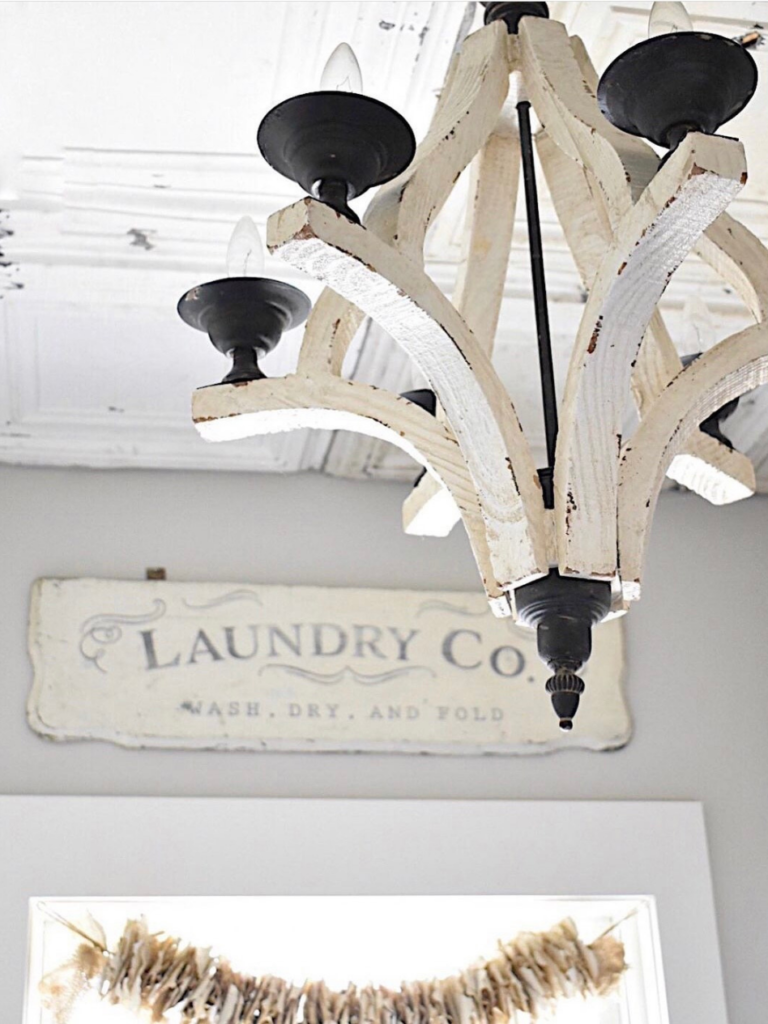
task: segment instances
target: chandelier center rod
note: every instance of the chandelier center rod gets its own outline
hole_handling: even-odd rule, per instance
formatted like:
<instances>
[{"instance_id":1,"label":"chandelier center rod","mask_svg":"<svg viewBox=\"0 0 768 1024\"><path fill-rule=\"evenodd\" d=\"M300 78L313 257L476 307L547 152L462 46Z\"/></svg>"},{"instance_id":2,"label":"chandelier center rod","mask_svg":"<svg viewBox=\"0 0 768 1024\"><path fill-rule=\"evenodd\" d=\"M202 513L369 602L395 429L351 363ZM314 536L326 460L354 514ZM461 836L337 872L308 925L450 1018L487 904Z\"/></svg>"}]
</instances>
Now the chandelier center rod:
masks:
<instances>
[{"instance_id":1,"label":"chandelier center rod","mask_svg":"<svg viewBox=\"0 0 768 1024\"><path fill-rule=\"evenodd\" d=\"M553 476L558 428L557 400L548 311L544 263L530 117L531 102L524 100L516 105L518 119L528 232L531 271L537 336L547 458L547 469L541 475L545 507L554 508Z\"/></svg>"}]
</instances>

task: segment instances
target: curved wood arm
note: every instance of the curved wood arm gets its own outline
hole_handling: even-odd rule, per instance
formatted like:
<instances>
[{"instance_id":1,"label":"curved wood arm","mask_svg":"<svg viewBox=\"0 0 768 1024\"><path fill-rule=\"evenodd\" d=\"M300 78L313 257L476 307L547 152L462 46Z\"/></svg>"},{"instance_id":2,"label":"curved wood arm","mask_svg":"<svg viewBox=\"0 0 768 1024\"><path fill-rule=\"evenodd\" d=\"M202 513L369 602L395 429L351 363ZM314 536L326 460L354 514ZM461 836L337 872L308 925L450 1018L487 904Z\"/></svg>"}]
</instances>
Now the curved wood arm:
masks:
<instances>
[{"instance_id":1,"label":"curved wood arm","mask_svg":"<svg viewBox=\"0 0 768 1024\"><path fill-rule=\"evenodd\" d=\"M508 396L494 369L458 313L427 275L405 257L362 228L314 200L304 200L272 216L268 223L268 248L279 257L332 287L366 312L396 340L413 359L437 395L472 476L486 524L491 561L498 580L508 587L548 572L548 565L541 490L529 449Z\"/></svg>"},{"instance_id":2,"label":"curved wood arm","mask_svg":"<svg viewBox=\"0 0 768 1024\"><path fill-rule=\"evenodd\" d=\"M660 397L622 451L618 513L619 531L619 553L626 601L639 598L644 556L654 512L664 475L673 458L681 451L687 438L700 422L728 402L768 381L768 324L758 324L728 338L707 351L680 374Z\"/></svg>"},{"instance_id":3,"label":"curved wood arm","mask_svg":"<svg viewBox=\"0 0 768 1024\"><path fill-rule=\"evenodd\" d=\"M453 438L443 425L418 406L389 392L363 383L347 381L329 375L309 377L297 374L283 378L255 380L242 384L224 384L198 389L193 395L193 419L200 435L210 441L230 440L309 427L317 429L348 430L379 438L395 444L424 466L451 496L463 519L486 592L496 614L509 614L509 605L500 582L495 578L490 562L483 519L473 484Z\"/></svg>"},{"instance_id":4,"label":"curved wood arm","mask_svg":"<svg viewBox=\"0 0 768 1024\"><path fill-rule=\"evenodd\" d=\"M520 51L525 85L538 118L558 147L568 156L589 169L603 196L611 222L616 223L625 214L653 177L658 165L658 158L644 142L613 127L601 114L592 89L593 69L580 67L579 59L585 57L583 49L574 50L564 26L558 22L540 18L526 18L520 22Z\"/></svg>"},{"instance_id":5,"label":"curved wood arm","mask_svg":"<svg viewBox=\"0 0 768 1024\"><path fill-rule=\"evenodd\" d=\"M613 232L647 182L655 175L659 158L646 142L616 130L600 113L596 98L597 74L579 37L567 38L561 26L531 20L523 26L523 50L528 76L536 76L533 97L540 116L549 128L537 139L539 154L558 216L586 289L591 288L600 260L613 240ZM750 459L697 430L689 439L688 449L670 466L670 477L716 505L739 500L755 492L755 473ZM641 417L682 367L680 358L658 309L653 315L632 374L632 391ZM723 213L696 244L696 251L750 300L748 274L738 253L744 230ZM753 245L749 253L761 262Z\"/></svg>"},{"instance_id":6,"label":"curved wood arm","mask_svg":"<svg viewBox=\"0 0 768 1024\"><path fill-rule=\"evenodd\" d=\"M680 144L615 230L613 245L603 260L585 308L571 359L562 409L555 470L555 507L560 572L612 580L617 573L616 518L619 456L624 408L628 396L632 366L656 306L670 278L705 229L740 190L746 178L742 145L734 140L692 133Z\"/></svg>"},{"instance_id":7,"label":"curved wood arm","mask_svg":"<svg viewBox=\"0 0 768 1024\"><path fill-rule=\"evenodd\" d=\"M452 301L481 346L488 355L492 353L503 297L515 216L520 164L520 151L514 104L508 102L494 130L473 162L465 226L462 258ZM406 533L431 536L447 536L458 520L457 509L430 477L422 477L405 502L403 508L403 526Z\"/></svg>"},{"instance_id":8,"label":"curved wood arm","mask_svg":"<svg viewBox=\"0 0 768 1024\"><path fill-rule=\"evenodd\" d=\"M724 213L709 227L695 248L698 255L728 283L732 285L758 323L768 318L768 250L756 235L728 214Z\"/></svg>"},{"instance_id":9,"label":"curved wood arm","mask_svg":"<svg viewBox=\"0 0 768 1024\"><path fill-rule=\"evenodd\" d=\"M368 230L422 266L424 240L428 227L444 204L460 175L495 127L509 88L508 40L506 26L499 21L469 36L453 59L428 132L418 147L413 161L402 174L379 189L369 205L363 220ZM339 374L345 355L363 318L363 313L348 300L328 290L322 293L306 325L299 365L309 373L328 368Z\"/></svg>"}]
</instances>

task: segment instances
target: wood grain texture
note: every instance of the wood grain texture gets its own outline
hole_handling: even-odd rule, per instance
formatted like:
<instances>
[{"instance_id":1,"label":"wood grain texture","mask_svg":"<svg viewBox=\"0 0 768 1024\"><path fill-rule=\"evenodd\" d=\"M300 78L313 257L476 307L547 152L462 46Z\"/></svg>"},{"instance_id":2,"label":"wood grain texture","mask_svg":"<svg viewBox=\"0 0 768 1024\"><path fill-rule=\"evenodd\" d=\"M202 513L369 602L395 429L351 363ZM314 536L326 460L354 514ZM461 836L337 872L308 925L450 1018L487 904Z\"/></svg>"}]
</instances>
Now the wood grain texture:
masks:
<instances>
[{"instance_id":1,"label":"wood grain texture","mask_svg":"<svg viewBox=\"0 0 768 1024\"><path fill-rule=\"evenodd\" d=\"M574 49L563 25L547 19L526 18L520 24L520 56L525 85L539 120L557 146L569 157L590 169L606 203L611 222L615 223L624 215L652 178L657 168L658 158L649 159L649 149L644 142L613 127L601 114L593 92L594 70L580 67L579 61L584 55L583 47Z\"/></svg>"},{"instance_id":2,"label":"wood grain texture","mask_svg":"<svg viewBox=\"0 0 768 1024\"><path fill-rule=\"evenodd\" d=\"M591 288L601 260L612 239L612 229L595 181L589 170L567 156L555 144L545 130L537 134L537 150L558 217L585 288ZM697 430L690 437L685 450L669 465L669 477L714 504L725 504L751 496L756 488L754 467L750 458ZM632 374L632 391L640 416L644 415L658 396L682 369L682 363L658 308L653 313ZM720 224L728 215L721 215L714 224ZM720 254L719 248L712 256Z\"/></svg>"},{"instance_id":3,"label":"wood grain texture","mask_svg":"<svg viewBox=\"0 0 768 1024\"><path fill-rule=\"evenodd\" d=\"M520 165L520 154L515 105L514 98L507 103L494 129L472 164L462 257L452 301L486 353L492 353L504 291L515 217ZM458 512L450 500L436 488L434 478L422 477L403 505L403 525L406 533L433 536L446 536L458 520Z\"/></svg>"},{"instance_id":4,"label":"wood grain texture","mask_svg":"<svg viewBox=\"0 0 768 1024\"><path fill-rule=\"evenodd\" d=\"M552 114L551 131L539 133L538 149L553 202L585 287L590 289L604 250L612 243L613 231L638 194L638 183L651 180L657 169L658 156L644 140L618 133L600 113L595 94L598 76L579 37L570 38L570 59L560 31L526 26L527 67L546 67L549 73L537 92L540 118L544 106ZM739 500L754 493L756 483L752 461L697 430L690 438L688 448L670 467L670 477L716 505ZM682 368L682 363L659 310L654 311L632 375L632 392L641 417ZM743 264L744 246L740 256L734 254L744 229L724 213L697 243L696 251L744 295L748 304L754 295ZM584 124L607 144L619 161L592 139L600 158L596 164L585 164ZM557 38L557 50L550 55L546 44ZM560 89L557 97L548 97L547 89ZM749 253L761 262L754 243Z\"/></svg>"},{"instance_id":5,"label":"wood grain texture","mask_svg":"<svg viewBox=\"0 0 768 1024\"><path fill-rule=\"evenodd\" d=\"M433 476L425 475L418 480L403 503L402 516L403 529L406 534L427 537L447 537L460 519L460 512L451 496Z\"/></svg>"},{"instance_id":6,"label":"wood grain texture","mask_svg":"<svg viewBox=\"0 0 768 1024\"><path fill-rule=\"evenodd\" d=\"M645 551L655 508L664 475L673 458L681 451L687 438L701 421L724 404L768 381L768 324L758 324L726 339L707 351L680 374L659 398L623 450L621 459L618 516L620 553L626 600L634 600L639 597Z\"/></svg>"},{"instance_id":7,"label":"wood grain texture","mask_svg":"<svg viewBox=\"0 0 768 1024\"><path fill-rule=\"evenodd\" d=\"M429 131L417 150L413 161L403 174L381 187L373 198L364 220L367 227L415 262L422 264L424 241L428 228L450 194L460 173L466 168L496 127L509 90L508 36L505 24L497 21L467 37L451 63Z\"/></svg>"},{"instance_id":8,"label":"wood grain texture","mask_svg":"<svg viewBox=\"0 0 768 1024\"><path fill-rule=\"evenodd\" d=\"M467 167L496 125L509 89L509 71L506 26L499 22L484 28L468 37L452 60L429 130L417 148L413 161L402 174L379 189L371 201L363 219L367 229L423 267L423 247L427 229L449 196L461 172ZM307 321L299 364L309 373L325 370L340 374L345 354L364 316L349 300L324 291Z\"/></svg>"},{"instance_id":9,"label":"wood grain texture","mask_svg":"<svg viewBox=\"0 0 768 1024\"><path fill-rule=\"evenodd\" d=\"M444 425L418 406L390 392L363 383L344 380L328 374L310 377L297 374L282 378L257 380L241 384L222 384L199 389L193 393L192 415L198 431L208 441L224 441L303 428L348 430L385 440L397 445L425 467L449 494L464 522L485 588L497 614L508 608L501 583L494 576L489 557L484 523L474 486L454 438Z\"/></svg>"},{"instance_id":10,"label":"wood grain texture","mask_svg":"<svg viewBox=\"0 0 768 1024\"><path fill-rule=\"evenodd\" d=\"M428 277L407 258L363 228L353 224L316 201L306 199L273 215L268 222L268 247L275 254L344 295L374 319L408 352L438 397L473 478L486 524L490 557L498 580L506 587L548 571L541 491L530 452L506 391L481 348L457 311Z\"/></svg>"},{"instance_id":11,"label":"wood grain texture","mask_svg":"<svg viewBox=\"0 0 768 1024\"><path fill-rule=\"evenodd\" d=\"M709 227L695 247L697 254L728 283L734 288L758 323L768 318L768 250L756 235L728 214L724 213Z\"/></svg>"},{"instance_id":12,"label":"wood grain texture","mask_svg":"<svg viewBox=\"0 0 768 1024\"><path fill-rule=\"evenodd\" d=\"M617 573L616 517L619 458L623 417L633 364L656 306L670 278L707 225L715 219L742 187L746 174L742 145L734 140L691 134L678 147L615 229L613 245L603 259L585 307L571 359L562 408L555 471L555 501L559 566L562 573L612 579Z\"/></svg>"}]
</instances>

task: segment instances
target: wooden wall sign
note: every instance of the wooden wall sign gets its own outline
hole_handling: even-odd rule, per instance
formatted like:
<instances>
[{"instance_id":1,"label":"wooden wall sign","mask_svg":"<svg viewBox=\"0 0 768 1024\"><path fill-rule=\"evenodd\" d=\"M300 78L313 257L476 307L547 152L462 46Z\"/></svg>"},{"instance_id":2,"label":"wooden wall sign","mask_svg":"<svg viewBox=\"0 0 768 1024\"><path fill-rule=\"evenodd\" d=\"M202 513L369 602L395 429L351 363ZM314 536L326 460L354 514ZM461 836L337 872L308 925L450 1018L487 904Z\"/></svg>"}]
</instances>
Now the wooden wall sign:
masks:
<instances>
[{"instance_id":1,"label":"wooden wall sign","mask_svg":"<svg viewBox=\"0 0 768 1024\"><path fill-rule=\"evenodd\" d=\"M595 631L595 651L584 676L587 687L572 733L562 734L543 686L549 673L536 655L534 634L491 615L483 593L342 589L87 579L41 579L33 587L30 622L30 649L35 675L27 715L33 730L52 739L103 739L126 746L269 750L377 751L453 753L536 753L572 746L604 751L624 745L632 734L623 689L623 633L620 619L605 623Z\"/></svg>"}]
</instances>

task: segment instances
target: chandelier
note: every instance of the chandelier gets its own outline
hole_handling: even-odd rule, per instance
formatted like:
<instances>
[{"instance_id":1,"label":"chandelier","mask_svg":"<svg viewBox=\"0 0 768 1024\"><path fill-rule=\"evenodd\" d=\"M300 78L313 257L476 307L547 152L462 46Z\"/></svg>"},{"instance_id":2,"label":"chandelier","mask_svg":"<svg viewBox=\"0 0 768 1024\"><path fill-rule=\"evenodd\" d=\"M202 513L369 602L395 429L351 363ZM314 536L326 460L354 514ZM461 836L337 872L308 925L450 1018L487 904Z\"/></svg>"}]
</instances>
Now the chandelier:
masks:
<instances>
[{"instance_id":1,"label":"chandelier","mask_svg":"<svg viewBox=\"0 0 768 1024\"><path fill-rule=\"evenodd\" d=\"M768 381L768 249L724 210L747 181L743 146L716 131L744 107L756 89L756 64L741 42L693 30L682 3L654 3L648 39L621 54L598 80L581 41L548 17L547 3L485 3L485 26L464 40L449 69L429 131L417 148L407 121L388 106L363 94L357 63L345 43L333 53L319 91L292 97L269 111L258 129L258 145L267 163L302 187L308 196L269 217L266 242L271 253L326 285L314 307L300 290L281 281L253 275L254 228L241 221L229 247L229 277L194 287L178 303L179 314L233 361L224 381L193 393L193 420L203 438L219 441L308 427L356 431L397 444L427 469L404 504L404 529L413 534L444 535L462 519L492 611L537 630L538 651L553 673L546 686L562 728L570 730L585 685L578 673L590 655L592 626L624 612L640 597L643 563L654 510L665 475L719 505L754 493L754 471L748 459L730 446L719 426L740 395ZM524 184L547 456L546 466L537 469L508 393L490 362L511 243L519 167ZM683 365L657 308L671 275L692 250L737 290L757 322ZM534 141L550 195L588 296L578 325L560 408L556 402L530 112L540 124ZM429 387L399 395L342 376L343 358L365 316L374 320L407 352ZM472 164L464 259L451 301L424 271L424 236L463 170ZM257 359L307 318L296 372L278 379L264 377ZM622 435L625 404L633 395L640 424L626 440ZM348 202L379 185L361 223Z\"/></svg>"}]
</instances>

